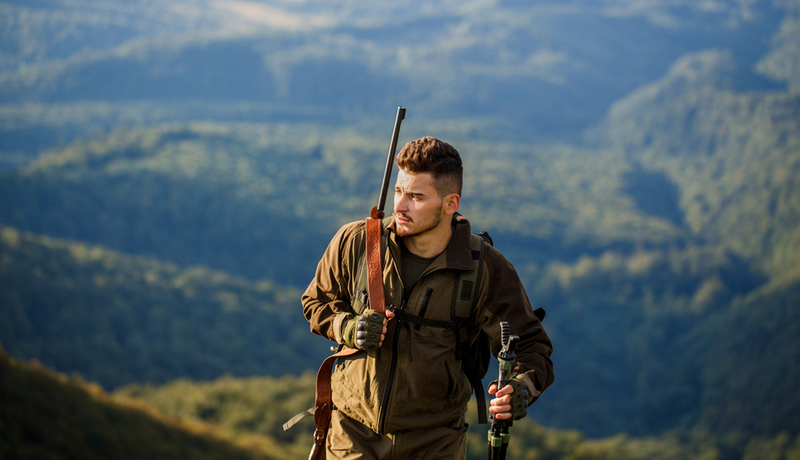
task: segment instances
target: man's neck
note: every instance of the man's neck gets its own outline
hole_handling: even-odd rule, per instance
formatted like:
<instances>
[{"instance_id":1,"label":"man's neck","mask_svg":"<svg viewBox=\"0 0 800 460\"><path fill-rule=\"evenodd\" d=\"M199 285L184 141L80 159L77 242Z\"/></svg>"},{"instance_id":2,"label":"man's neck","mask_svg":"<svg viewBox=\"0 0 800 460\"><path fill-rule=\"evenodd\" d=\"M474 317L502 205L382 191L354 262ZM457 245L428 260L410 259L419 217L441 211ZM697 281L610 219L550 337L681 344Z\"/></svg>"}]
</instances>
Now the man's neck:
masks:
<instances>
[{"instance_id":1,"label":"man's neck","mask_svg":"<svg viewBox=\"0 0 800 460\"><path fill-rule=\"evenodd\" d=\"M403 242L406 247L411 253L420 257L427 258L435 257L446 249L452 237L453 231L449 220L447 220L446 225L441 225L430 231L422 234L403 238Z\"/></svg>"}]
</instances>

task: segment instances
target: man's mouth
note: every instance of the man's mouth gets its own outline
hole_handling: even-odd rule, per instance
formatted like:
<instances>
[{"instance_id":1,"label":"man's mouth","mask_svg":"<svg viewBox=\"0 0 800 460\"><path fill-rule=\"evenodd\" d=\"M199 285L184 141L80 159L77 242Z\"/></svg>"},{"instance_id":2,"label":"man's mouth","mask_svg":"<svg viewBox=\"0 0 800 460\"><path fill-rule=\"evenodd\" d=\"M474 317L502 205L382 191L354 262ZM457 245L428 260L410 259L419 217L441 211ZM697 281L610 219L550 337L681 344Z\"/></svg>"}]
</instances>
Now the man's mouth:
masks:
<instances>
[{"instance_id":1,"label":"man's mouth","mask_svg":"<svg viewBox=\"0 0 800 460\"><path fill-rule=\"evenodd\" d=\"M403 224L407 223L411 223L412 220L409 218L401 214L395 214L395 218L396 222Z\"/></svg>"}]
</instances>

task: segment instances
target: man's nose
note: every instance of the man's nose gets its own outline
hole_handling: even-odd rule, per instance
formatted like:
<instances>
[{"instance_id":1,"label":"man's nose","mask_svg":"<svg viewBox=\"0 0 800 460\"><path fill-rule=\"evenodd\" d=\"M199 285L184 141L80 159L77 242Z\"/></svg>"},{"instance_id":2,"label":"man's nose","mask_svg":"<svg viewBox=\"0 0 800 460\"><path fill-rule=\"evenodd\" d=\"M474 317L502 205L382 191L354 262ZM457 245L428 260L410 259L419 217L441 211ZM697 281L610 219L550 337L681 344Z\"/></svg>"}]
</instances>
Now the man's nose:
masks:
<instances>
[{"instance_id":1,"label":"man's nose","mask_svg":"<svg viewBox=\"0 0 800 460\"><path fill-rule=\"evenodd\" d=\"M394 207L395 211L403 211L407 209L407 199L405 195L405 194L400 193L400 194L395 195L395 203Z\"/></svg>"}]
</instances>

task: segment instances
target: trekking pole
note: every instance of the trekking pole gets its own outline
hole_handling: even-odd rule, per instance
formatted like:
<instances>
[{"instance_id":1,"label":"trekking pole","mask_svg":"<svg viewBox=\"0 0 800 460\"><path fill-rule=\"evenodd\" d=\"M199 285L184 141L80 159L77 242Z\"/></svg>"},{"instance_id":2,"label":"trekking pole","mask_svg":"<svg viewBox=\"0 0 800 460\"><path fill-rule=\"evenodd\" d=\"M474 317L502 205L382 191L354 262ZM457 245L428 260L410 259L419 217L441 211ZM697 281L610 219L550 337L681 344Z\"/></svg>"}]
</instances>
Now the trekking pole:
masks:
<instances>
[{"instance_id":1,"label":"trekking pole","mask_svg":"<svg viewBox=\"0 0 800 460\"><path fill-rule=\"evenodd\" d=\"M497 385L497 392L506 386L515 363L516 355L514 351L519 337L515 335L511 335L510 326L507 322L500 322L501 332L502 348L497 357L499 362L499 373ZM506 453L510 437L509 430L513 423L513 420L498 420L496 416L492 416L491 428L488 434L488 460L504 460L506 457Z\"/></svg>"}]
</instances>

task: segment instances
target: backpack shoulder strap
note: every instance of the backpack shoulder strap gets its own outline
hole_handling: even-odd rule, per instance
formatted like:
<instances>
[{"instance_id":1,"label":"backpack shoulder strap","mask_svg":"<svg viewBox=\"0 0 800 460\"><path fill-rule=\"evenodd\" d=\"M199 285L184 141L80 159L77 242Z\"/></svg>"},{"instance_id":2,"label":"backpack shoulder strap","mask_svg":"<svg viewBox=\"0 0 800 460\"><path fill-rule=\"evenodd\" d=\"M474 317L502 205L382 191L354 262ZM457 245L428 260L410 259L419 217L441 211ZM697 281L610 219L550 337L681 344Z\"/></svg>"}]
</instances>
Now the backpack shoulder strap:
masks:
<instances>
[{"instance_id":1,"label":"backpack shoulder strap","mask_svg":"<svg viewBox=\"0 0 800 460\"><path fill-rule=\"evenodd\" d=\"M452 318L460 326L455 330L457 343L456 353L458 359L462 360L462 367L471 384L476 397L479 423L483 424L487 423L485 394L481 380L482 372L473 354L469 341L469 331L470 319L477 301L483 266L486 238L482 234L471 233L470 246L472 254L472 271L459 273L455 284L451 309Z\"/></svg>"},{"instance_id":2,"label":"backpack shoulder strap","mask_svg":"<svg viewBox=\"0 0 800 460\"><path fill-rule=\"evenodd\" d=\"M472 232L470 242L470 247L472 254L472 271L459 273L453 295L452 309L451 311L453 319L464 319L470 317L475 303L477 299L477 290L480 283L480 277L482 269L485 246L485 240L479 235Z\"/></svg>"}]
</instances>

